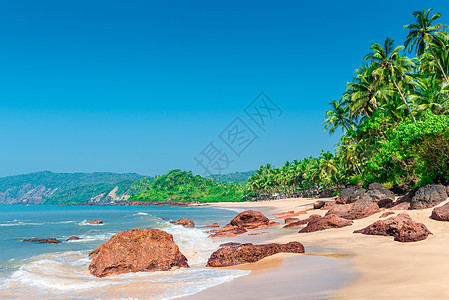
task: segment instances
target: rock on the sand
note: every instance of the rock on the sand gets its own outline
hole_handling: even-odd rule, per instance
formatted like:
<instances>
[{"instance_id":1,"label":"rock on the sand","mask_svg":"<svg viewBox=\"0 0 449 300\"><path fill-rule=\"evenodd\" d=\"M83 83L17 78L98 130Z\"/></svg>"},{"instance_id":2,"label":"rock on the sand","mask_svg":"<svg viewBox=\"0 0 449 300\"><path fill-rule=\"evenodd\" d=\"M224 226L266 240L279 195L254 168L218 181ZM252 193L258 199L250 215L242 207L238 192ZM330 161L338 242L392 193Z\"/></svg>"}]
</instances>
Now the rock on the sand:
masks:
<instances>
[{"instance_id":1,"label":"rock on the sand","mask_svg":"<svg viewBox=\"0 0 449 300\"><path fill-rule=\"evenodd\" d=\"M351 204L338 204L331 208L326 214L327 215L335 214L336 215L343 218L352 220L361 219L369 216L378 212L379 211L379 207L376 202L369 199L359 199Z\"/></svg>"},{"instance_id":2,"label":"rock on the sand","mask_svg":"<svg viewBox=\"0 0 449 300\"><path fill-rule=\"evenodd\" d=\"M422 187L417 190L415 194L412 198L410 206L410 209L423 209L433 207L446 200L448 196L446 191L446 187L440 184L433 184L427 185Z\"/></svg>"},{"instance_id":3,"label":"rock on the sand","mask_svg":"<svg viewBox=\"0 0 449 300\"><path fill-rule=\"evenodd\" d=\"M315 202L314 201L313 208L316 209L321 209L325 204L325 202L320 200Z\"/></svg>"},{"instance_id":4,"label":"rock on the sand","mask_svg":"<svg viewBox=\"0 0 449 300\"><path fill-rule=\"evenodd\" d=\"M331 214L309 222L307 226L300 230L299 233L305 233L310 232L321 231L327 229L336 228L340 228L352 225L353 221L342 218L334 214Z\"/></svg>"},{"instance_id":5,"label":"rock on the sand","mask_svg":"<svg viewBox=\"0 0 449 300\"><path fill-rule=\"evenodd\" d=\"M286 218L284 221L285 225L286 224L298 221L300 219L296 218Z\"/></svg>"},{"instance_id":6,"label":"rock on the sand","mask_svg":"<svg viewBox=\"0 0 449 300\"><path fill-rule=\"evenodd\" d=\"M233 237L246 233L247 231L245 228L241 227L233 226L229 224L224 227L220 229L211 230L211 234L208 236L212 238L223 237Z\"/></svg>"},{"instance_id":7,"label":"rock on the sand","mask_svg":"<svg viewBox=\"0 0 449 300\"><path fill-rule=\"evenodd\" d=\"M255 229L261 227L268 226L270 221L263 213L256 211L250 210L239 213L235 218L231 220L230 225L247 228L248 229Z\"/></svg>"},{"instance_id":8,"label":"rock on the sand","mask_svg":"<svg viewBox=\"0 0 449 300\"><path fill-rule=\"evenodd\" d=\"M324 206L319 209L323 210L328 210L335 206L336 205L337 205L336 201L330 201L326 202Z\"/></svg>"},{"instance_id":9,"label":"rock on the sand","mask_svg":"<svg viewBox=\"0 0 449 300\"><path fill-rule=\"evenodd\" d=\"M438 207L435 207L432 212L431 217L432 219L440 221L449 221L449 203L447 203L442 206Z\"/></svg>"},{"instance_id":10,"label":"rock on the sand","mask_svg":"<svg viewBox=\"0 0 449 300\"><path fill-rule=\"evenodd\" d=\"M283 228L294 228L302 226L309 223L310 222L314 220L320 219L321 217L321 216L317 214L312 214L314 215L311 215L307 218L303 220L299 220L291 223L286 224Z\"/></svg>"},{"instance_id":11,"label":"rock on the sand","mask_svg":"<svg viewBox=\"0 0 449 300\"><path fill-rule=\"evenodd\" d=\"M286 244L278 244L274 243L270 244L254 245L250 243L246 244L238 244L234 243L225 245L212 253L207 263L206 267L224 267L237 265L247 263L254 263L266 257L279 253L305 253L304 248L302 244L298 242L290 242Z\"/></svg>"},{"instance_id":12,"label":"rock on the sand","mask_svg":"<svg viewBox=\"0 0 449 300\"><path fill-rule=\"evenodd\" d=\"M89 267L90 273L98 277L108 276L131 272L166 271L176 268L183 267L188 268L187 258L181 253L177 245L174 243L172 235L157 229L133 229L115 234L110 240L102 244L95 250L90 253L92 261Z\"/></svg>"},{"instance_id":13,"label":"rock on the sand","mask_svg":"<svg viewBox=\"0 0 449 300\"><path fill-rule=\"evenodd\" d=\"M424 224L415 222L410 218L408 214L403 213L393 217L383 220L379 220L368 226L362 229L354 231L354 233L360 233L370 235L393 236L395 241L404 242L413 242L423 240L431 233Z\"/></svg>"},{"instance_id":14,"label":"rock on the sand","mask_svg":"<svg viewBox=\"0 0 449 300\"><path fill-rule=\"evenodd\" d=\"M195 227L195 225L193 221L189 219L185 218L182 218L176 221L170 221L170 223L176 225L180 225L187 228L191 228Z\"/></svg>"},{"instance_id":15,"label":"rock on the sand","mask_svg":"<svg viewBox=\"0 0 449 300\"><path fill-rule=\"evenodd\" d=\"M395 212L389 211L390 212L386 212L382 214L379 218L384 218L391 215L395 214Z\"/></svg>"}]
</instances>

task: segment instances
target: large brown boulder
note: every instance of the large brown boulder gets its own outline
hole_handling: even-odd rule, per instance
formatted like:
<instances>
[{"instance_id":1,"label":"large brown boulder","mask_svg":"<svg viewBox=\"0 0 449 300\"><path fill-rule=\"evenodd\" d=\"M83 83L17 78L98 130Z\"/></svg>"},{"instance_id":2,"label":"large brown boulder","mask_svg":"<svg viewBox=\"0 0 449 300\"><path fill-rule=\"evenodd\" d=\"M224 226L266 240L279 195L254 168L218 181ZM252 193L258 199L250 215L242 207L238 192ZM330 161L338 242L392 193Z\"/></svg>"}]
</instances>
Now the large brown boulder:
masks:
<instances>
[{"instance_id":1,"label":"large brown boulder","mask_svg":"<svg viewBox=\"0 0 449 300\"><path fill-rule=\"evenodd\" d=\"M440 184L433 184L427 185L422 187L417 190L411 201L410 209L423 209L433 207L446 200L448 196L446 191L446 187Z\"/></svg>"},{"instance_id":2,"label":"large brown boulder","mask_svg":"<svg viewBox=\"0 0 449 300\"><path fill-rule=\"evenodd\" d=\"M261 227L269 226L269 224L270 220L262 213L257 211L249 210L243 212L239 214L233 219L231 220L230 225L241 227L248 229L255 229Z\"/></svg>"},{"instance_id":3,"label":"large brown boulder","mask_svg":"<svg viewBox=\"0 0 449 300\"><path fill-rule=\"evenodd\" d=\"M303 220L299 220L294 222L289 223L283 226L283 228L294 228L302 226L307 224L311 221L316 220L321 218L321 216L316 214L312 214L314 215L311 215L307 218Z\"/></svg>"},{"instance_id":4,"label":"large brown boulder","mask_svg":"<svg viewBox=\"0 0 449 300\"><path fill-rule=\"evenodd\" d=\"M425 225L421 223L414 222L407 214L404 213L384 220L377 221L370 225L365 228L358 230L354 231L354 233L360 233L370 235L393 236L395 241L404 242L411 242L418 241L426 239L431 232L427 229Z\"/></svg>"},{"instance_id":5,"label":"large brown boulder","mask_svg":"<svg viewBox=\"0 0 449 300\"><path fill-rule=\"evenodd\" d=\"M266 257L279 253L304 253L305 251L303 245L298 242L290 242L286 244L278 244L274 243L270 244L254 245L250 243L246 244L238 244L234 243L226 245L213 252L208 261L206 267L224 267L237 265L247 263L254 263Z\"/></svg>"},{"instance_id":6,"label":"large brown boulder","mask_svg":"<svg viewBox=\"0 0 449 300\"><path fill-rule=\"evenodd\" d=\"M432 219L440 221L449 221L449 203L447 203L442 206L438 207L435 207L432 212L431 217Z\"/></svg>"},{"instance_id":7,"label":"large brown boulder","mask_svg":"<svg viewBox=\"0 0 449 300\"><path fill-rule=\"evenodd\" d=\"M115 234L110 240L102 244L90 254L92 261L89 267L90 273L98 277L108 276L131 272L165 271L181 267L189 267L187 259L180 251L177 245L174 243L172 235L157 229L133 229Z\"/></svg>"},{"instance_id":8,"label":"large brown boulder","mask_svg":"<svg viewBox=\"0 0 449 300\"><path fill-rule=\"evenodd\" d=\"M182 218L176 221L170 221L170 223L176 225L180 225L187 228L191 228L195 227L195 225L193 221L189 219L185 218Z\"/></svg>"},{"instance_id":9,"label":"large brown boulder","mask_svg":"<svg viewBox=\"0 0 449 300\"><path fill-rule=\"evenodd\" d=\"M334 214L338 216L343 218L352 220L361 219L369 216L378 212L379 211L379 207L376 202L369 199L359 199L352 204L337 205L330 209L325 215L330 215Z\"/></svg>"},{"instance_id":10,"label":"large brown boulder","mask_svg":"<svg viewBox=\"0 0 449 300\"><path fill-rule=\"evenodd\" d=\"M352 225L353 221L342 218L334 214L330 214L332 215L327 215L323 217L309 222L307 226L300 230L299 233L303 233L319 231L332 228L340 228Z\"/></svg>"},{"instance_id":11,"label":"large brown boulder","mask_svg":"<svg viewBox=\"0 0 449 300\"><path fill-rule=\"evenodd\" d=\"M336 201L329 201L325 203L323 207L319 208L322 210L328 210L337 205Z\"/></svg>"}]
</instances>

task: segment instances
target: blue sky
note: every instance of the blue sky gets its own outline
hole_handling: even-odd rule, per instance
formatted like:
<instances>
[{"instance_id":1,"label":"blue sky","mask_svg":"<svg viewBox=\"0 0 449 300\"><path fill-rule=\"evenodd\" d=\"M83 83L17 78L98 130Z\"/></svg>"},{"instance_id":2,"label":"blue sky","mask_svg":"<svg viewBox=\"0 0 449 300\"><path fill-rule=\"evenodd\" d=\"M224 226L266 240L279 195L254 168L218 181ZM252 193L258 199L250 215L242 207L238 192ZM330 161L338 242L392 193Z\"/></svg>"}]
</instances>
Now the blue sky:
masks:
<instances>
[{"instance_id":1,"label":"blue sky","mask_svg":"<svg viewBox=\"0 0 449 300\"><path fill-rule=\"evenodd\" d=\"M321 149L331 150L338 141L338 135L330 137L323 130L321 124L329 101L339 97L373 41L381 43L388 35L401 44L407 32L401 27L413 21L411 14L414 10L432 7L443 14L441 22L449 23L449 3L442 1L378 1L374 4L362 1L132 1L3 1L0 5L0 142L0 177L42 170L61 172L135 172L146 175L160 174L174 168L204 172L193 160L211 141L233 160L225 172L250 170L267 163L279 165L288 160L319 155ZM240 117L258 137L238 158L219 139L219 134L235 117ZM270 120L263 132L242 111L262 90L282 109L283 114Z\"/></svg>"}]
</instances>

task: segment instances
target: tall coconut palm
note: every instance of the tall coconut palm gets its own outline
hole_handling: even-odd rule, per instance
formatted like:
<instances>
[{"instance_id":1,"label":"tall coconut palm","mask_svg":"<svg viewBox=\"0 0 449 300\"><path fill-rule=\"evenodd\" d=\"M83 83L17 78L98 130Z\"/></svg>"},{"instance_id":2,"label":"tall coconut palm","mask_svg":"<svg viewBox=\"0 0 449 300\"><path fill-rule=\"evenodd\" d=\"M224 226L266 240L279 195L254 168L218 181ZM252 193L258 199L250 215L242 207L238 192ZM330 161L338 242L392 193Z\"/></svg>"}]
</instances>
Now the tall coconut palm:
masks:
<instances>
[{"instance_id":1,"label":"tall coconut palm","mask_svg":"<svg viewBox=\"0 0 449 300\"><path fill-rule=\"evenodd\" d=\"M447 76L444 71L434 50L432 45L438 37L438 33L442 31L443 28L448 27L443 24L438 24L432 25L432 23L441 17L441 13L436 13L430 17L429 14L434 9L428 9L430 10L416 11L413 14L416 20L415 23L410 24L404 26L404 29L410 29L404 44L408 48L409 54L414 48L418 56L424 53L426 46L428 46L432 54L434 59L438 66L441 71L442 75L447 82L448 80Z\"/></svg>"},{"instance_id":2,"label":"tall coconut palm","mask_svg":"<svg viewBox=\"0 0 449 300\"><path fill-rule=\"evenodd\" d=\"M379 80L383 81L392 82L408 110L414 122L417 122L408 103L401 87L399 81L406 81L408 73L412 71L413 62L408 58L400 54L400 51L404 49L404 46L394 47L394 40L387 37L383 46L376 43L373 43L371 47L372 52L365 56L365 60L370 60L376 68L375 73L378 77Z\"/></svg>"},{"instance_id":3,"label":"tall coconut palm","mask_svg":"<svg viewBox=\"0 0 449 300\"><path fill-rule=\"evenodd\" d=\"M341 99L338 101L334 100L330 102L331 109L326 112L326 118L323 122L324 127L324 131L329 130L329 134L332 135L338 127L342 127L348 132L350 128L352 121L348 118L349 112L348 106L343 103ZM366 157L368 157L365 151L355 139L354 140L362 151Z\"/></svg>"}]
</instances>

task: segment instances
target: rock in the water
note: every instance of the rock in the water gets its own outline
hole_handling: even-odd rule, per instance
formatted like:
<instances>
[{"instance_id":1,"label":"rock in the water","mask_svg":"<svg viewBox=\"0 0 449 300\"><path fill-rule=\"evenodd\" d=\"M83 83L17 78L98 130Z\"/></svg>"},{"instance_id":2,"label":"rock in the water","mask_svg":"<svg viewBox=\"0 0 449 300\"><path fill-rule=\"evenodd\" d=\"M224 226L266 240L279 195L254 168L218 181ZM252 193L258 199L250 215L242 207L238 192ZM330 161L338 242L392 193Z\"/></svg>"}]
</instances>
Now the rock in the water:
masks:
<instances>
[{"instance_id":1,"label":"rock in the water","mask_svg":"<svg viewBox=\"0 0 449 300\"><path fill-rule=\"evenodd\" d=\"M85 222L88 224L96 225L99 224L103 224L103 220L90 220Z\"/></svg>"},{"instance_id":2,"label":"rock in the water","mask_svg":"<svg viewBox=\"0 0 449 300\"><path fill-rule=\"evenodd\" d=\"M185 218L182 218L176 221L170 221L170 223L176 225L180 225L187 228L191 228L195 227L195 225L193 221L189 219Z\"/></svg>"},{"instance_id":3,"label":"rock in the water","mask_svg":"<svg viewBox=\"0 0 449 300\"><path fill-rule=\"evenodd\" d=\"M178 246L174 243L172 235L157 229L133 229L115 234L110 240L100 246L90 254L92 261L89 267L90 273L98 277L108 276L131 272L152 271L167 271L175 268L184 267L188 268L187 258L180 252Z\"/></svg>"},{"instance_id":4,"label":"rock in the water","mask_svg":"<svg viewBox=\"0 0 449 300\"><path fill-rule=\"evenodd\" d=\"M207 263L206 267L224 267L237 265L247 263L254 263L266 257L279 253L305 253L304 248L302 244L298 242L292 242L285 244L278 244L274 243L270 244L254 245L250 243L246 244L233 244L224 246L212 253Z\"/></svg>"},{"instance_id":5,"label":"rock in the water","mask_svg":"<svg viewBox=\"0 0 449 300\"><path fill-rule=\"evenodd\" d=\"M76 236L71 236L73 237L68 238L67 241L78 240L80 240L80 238Z\"/></svg>"},{"instance_id":6,"label":"rock in the water","mask_svg":"<svg viewBox=\"0 0 449 300\"><path fill-rule=\"evenodd\" d=\"M325 202L323 201L316 201L315 203L314 201L313 208L316 209L321 209L325 204Z\"/></svg>"},{"instance_id":7,"label":"rock in the water","mask_svg":"<svg viewBox=\"0 0 449 300\"><path fill-rule=\"evenodd\" d=\"M269 226L269 224L270 220L262 213L257 211L249 210L243 212L239 214L233 219L231 220L230 225L241 227L248 229L255 229L261 227Z\"/></svg>"},{"instance_id":8,"label":"rock in the water","mask_svg":"<svg viewBox=\"0 0 449 300\"><path fill-rule=\"evenodd\" d=\"M57 238L51 238L41 239L35 238L31 238L29 239L25 239L22 241L32 242L50 244L57 244L61 243L61 241L56 239Z\"/></svg>"},{"instance_id":9,"label":"rock in the water","mask_svg":"<svg viewBox=\"0 0 449 300\"><path fill-rule=\"evenodd\" d=\"M342 218L334 214L330 214L332 215L327 215L323 217L309 222L307 226L300 230L299 233L303 233L319 231L327 229L336 228L340 228L352 225L353 221Z\"/></svg>"},{"instance_id":10,"label":"rock in the water","mask_svg":"<svg viewBox=\"0 0 449 300\"><path fill-rule=\"evenodd\" d=\"M212 230L210 235L208 236L213 238L220 237L233 237L246 233L247 231L244 227L231 226L229 224L224 227L220 229L218 229Z\"/></svg>"},{"instance_id":11,"label":"rock in the water","mask_svg":"<svg viewBox=\"0 0 449 300\"><path fill-rule=\"evenodd\" d=\"M449 203L447 203L442 206L438 207L435 207L432 212L431 217L432 219L440 221L449 221Z\"/></svg>"},{"instance_id":12,"label":"rock in the water","mask_svg":"<svg viewBox=\"0 0 449 300\"><path fill-rule=\"evenodd\" d=\"M286 224L298 221L300 219L296 218L288 218L284 220L285 225Z\"/></svg>"},{"instance_id":13,"label":"rock in the water","mask_svg":"<svg viewBox=\"0 0 449 300\"><path fill-rule=\"evenodd\" d=\"M379 218L384 218L391 215L396 214L394 212L390 211L388 212L386 212L382 214Z\"/></svg>"},{"instance_id":14,"label":"rock in the water","mask_svg":"<svg viewBox=\"0 0 449 300\"><path fill-rule=\"evenodd\" d=\"M446 187L440 184L433 184L427 185L422 187L417 190L411 201L410 209L423 209L432 207L446 200L448 196L446 191Z\"/></svg>"},{"instance_id":15,"label":"rock in the water","mask_svg":"<svg viewBox=\"0 0 449 300\"><path fill-rule=\"evenodd\" d=\"M354 233L360 233L370 235L393 236L395 241L406 242L411 242L418 241L426 239L431 232L427 229L425 225L421 223L414 222L407 214L404 213L384 220L380 220L362 229L354 231Z\"/></svg>"},{"instance_id":16,"label":"rock in the water","mask_svg":"<svg viewBox=\"0 0 449 300\"><path fill-rule=\"evenodd\" d=\"M311 215L307 218L303 220L301 220L286 224L283 228L294 228L302 226L309 223L311 221L316 220L321 218L321 216L316 214L312 214L314 215Z\"/></svg>"},{"instance_id":17,"label":"rock in the water","mask_svg":"<svg viewBox=\"0 0 449 300\"><path fill-rule=\"evenodd\" d=\"M212 225L204 226L201 228L217 228L221 226L217 223L213 223Z\"/></svg>"}]
</instances>

